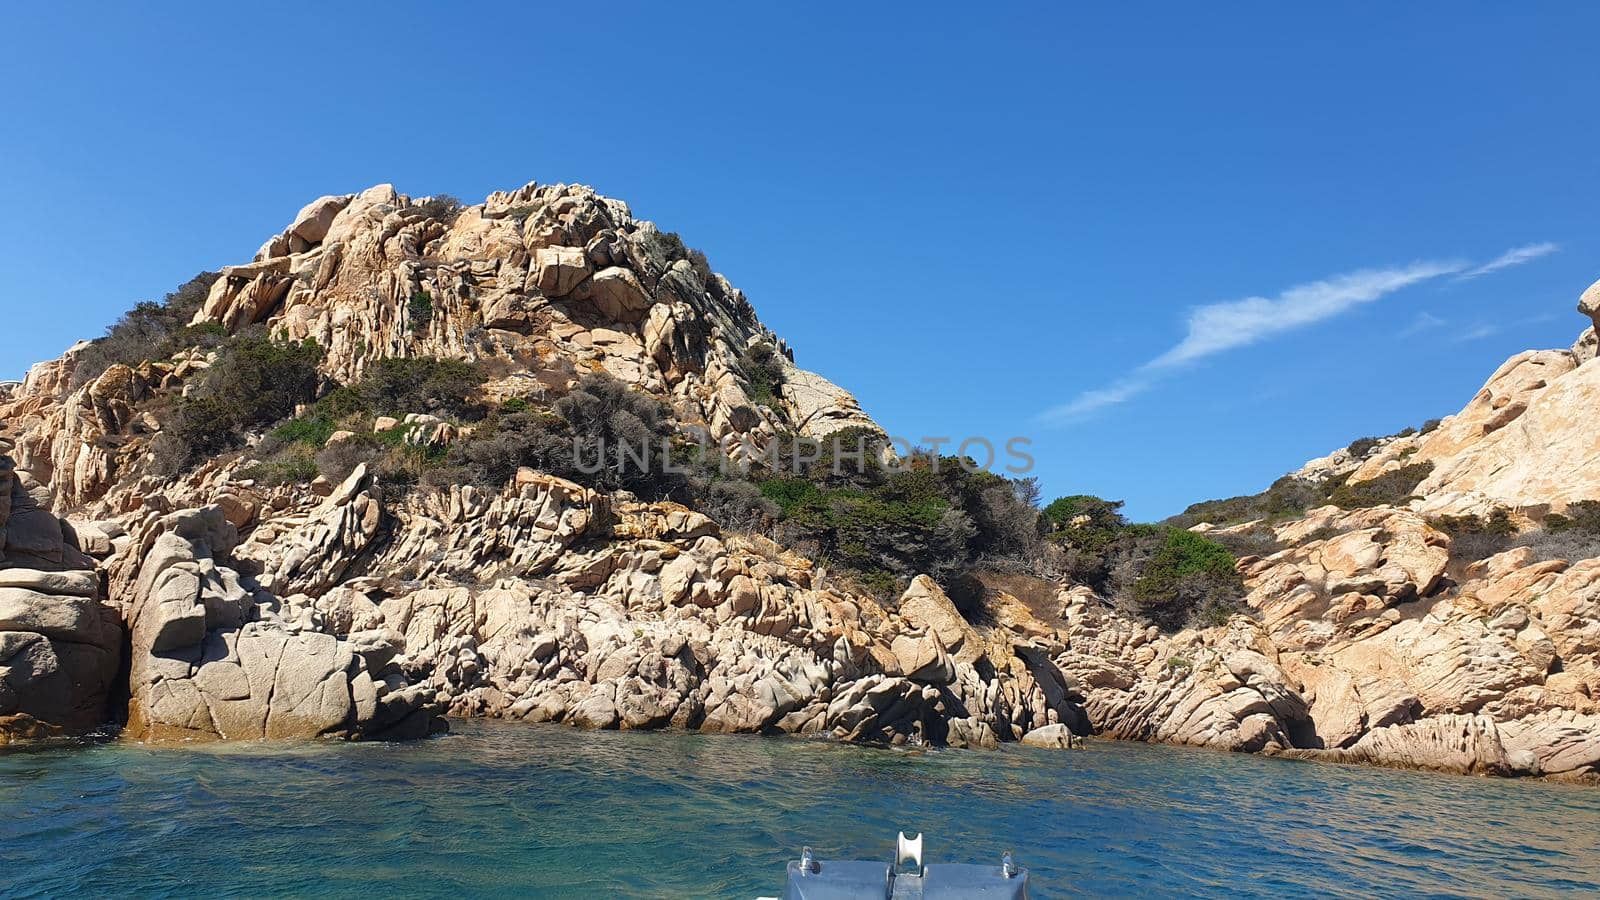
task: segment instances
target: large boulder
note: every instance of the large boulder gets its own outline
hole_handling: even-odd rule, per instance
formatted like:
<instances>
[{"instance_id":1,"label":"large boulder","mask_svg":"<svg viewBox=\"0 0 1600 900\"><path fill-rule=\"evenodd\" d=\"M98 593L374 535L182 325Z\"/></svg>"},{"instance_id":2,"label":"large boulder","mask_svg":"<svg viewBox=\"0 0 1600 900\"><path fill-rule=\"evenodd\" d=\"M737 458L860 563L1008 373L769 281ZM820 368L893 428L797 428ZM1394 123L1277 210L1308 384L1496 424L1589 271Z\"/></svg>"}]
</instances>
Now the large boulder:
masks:
<instances>
[{"instance_id":1,"label":"large boulder","mask_svg":"<svg viewBox=\"0 0 1600 900\"><path fill-rule=\"evenodd\" d=\"M352 194L341 196L325 196L311 202L301 209L288 231L291 236L300 238L308 245L320 244L326 236L335 218L353 199Z\"/></svg>"},{"instance_id":2,"label":"large boulder","mask_svg":"<svg viewBox=\"0 0 1600 900\"><path fill-rule=\"evenodd\" d=\"M558 298L568 295L589 276L591 269L590 263L583 249L578 247L552 246L537 249L534 253L534 266L532 277L535 287L547 296Z\"/></svg>"},{"instance_id":3,"label":"large boulder","mask_svg":"<svg viewBox=\"0 0 1600 900\"><path fill-rule=\"evenodd\" d=\"M653 302L636 275L630 269L614 266L600 271L579 286L574 296L589 303L609 320L624 323L636 323L643 320L645 313Z\"/></svg>"},{"instance_id":4,"label":"large boulder","mask_svg":"<svg viewBox=\"0 0 1600 900\"><path fill-rule=\"evenodd\" d=\"M436 717L431 690L416 690L393 665L394 653L365 640L355 643L324 631L313 609L298 609L262 590L226 563L238 536L221 507L213 506L149 519L138 540L143 556L123 563L115 582L128 594L132 636L128 734L142 740L233 740L332 737L351 739L419 736L427 733Z\"/></svg>"},{"instance_id":5,"label":"large boulder","mask_svg":"<svg viewBox=\"0 0 1600 900\"><path fill-rule=\"evenodd\" d=\"M38 499L26 490L11 458L0 452L0 744L21 739L83 732L108 721L107 703L120 660L121 626L115 611L101 601L100 581L88 560L67 539L72 530L36 503Z\"/></svg>"},{"instance_id":6,"label":"large boulder","mask_svg":"<svg viewBox=\"0 0 1600 900\"><path fill-rule=\"evenodd\" d=\"M1592 320L1596 330L1600 332L1600 281L1596 281L1581 295L1578 306L1578 311Z\"/></svg>"}]
</instances>

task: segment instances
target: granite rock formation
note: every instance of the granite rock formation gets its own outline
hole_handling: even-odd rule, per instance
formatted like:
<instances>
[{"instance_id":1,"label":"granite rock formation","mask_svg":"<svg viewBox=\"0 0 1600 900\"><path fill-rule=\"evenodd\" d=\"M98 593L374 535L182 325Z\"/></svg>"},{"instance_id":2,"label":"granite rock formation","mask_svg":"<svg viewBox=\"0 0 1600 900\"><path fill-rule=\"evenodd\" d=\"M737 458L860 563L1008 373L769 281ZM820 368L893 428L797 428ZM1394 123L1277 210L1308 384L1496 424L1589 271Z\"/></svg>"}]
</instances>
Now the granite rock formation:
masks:
<instances>
[{"instance_id":1,"label":"granite rock formation","mask_svg":"<svg viewBox=\"0 0 1600 900\"><path fill-rule=\"evenodd\" d=\"M1431 430L1311 461L1295 478L1364 480L1425 461L1433 467L1411 500L1363 509L1317 508L1289 520L1196 527L1269 534L1272 550L1240 561L1247 609L1223 624L1163 634L1082 585L1017 578L989 585L984 614L968 620L934 580L917 577L894 599L870 597L768 538L729 529L692 508L599 491L528 468L497 490L460 485L387 495L363 465L340 483L260 483L239 454L223 454L169 476L150 464L164 406L217 360L201 347L76 377L84 343L0 391L0 594L0 735L31 738L125 721L127 736L145 740L417 737L437 729L437 715L492 716L602 728L817 733L860 742L1069 747L1082 734L1465 772L1594 779L1600 763L1600 559L1544 559L1525 546L1479 558L1468 555L1437 518L1506 511L1523 530L1600 494L1600 375L1590 328L1572 349L1523 353L1506 362L1462 411ZM429 356L474 362L490 373L485 399L564 396L586 373L601 372L669 404L677 427L756 447L787 433L816 436L875 424L846 391L795 365L788 347L760 323L746 297L675 238L584 186L531 185L462 209L441 198L408 198L386 185L311 202L249 262L224 269L210 286L193 324L230 332L254 327L323 347L322 376L350 384L386 358ZM463 432L420 411L377 423L446 446ZM760 344L783 374L767 396L749 381L739 360ZM1596 285L1579 308L1600 323Z\"/></svg>"}]
</instances>

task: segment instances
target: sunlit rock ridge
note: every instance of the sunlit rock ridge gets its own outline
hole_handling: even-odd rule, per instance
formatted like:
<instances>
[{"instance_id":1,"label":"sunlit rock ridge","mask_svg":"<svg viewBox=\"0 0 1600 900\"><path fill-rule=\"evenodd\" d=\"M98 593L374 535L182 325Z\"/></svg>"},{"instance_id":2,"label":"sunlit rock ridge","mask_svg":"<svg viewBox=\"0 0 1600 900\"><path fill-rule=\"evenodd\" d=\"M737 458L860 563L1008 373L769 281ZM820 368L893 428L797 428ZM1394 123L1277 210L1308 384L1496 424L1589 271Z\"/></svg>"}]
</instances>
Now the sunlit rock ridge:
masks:
<instances>
[{"instance_id":1,"label":"sunlit rock ridge","mask_svg":"<svg viewBox=\"0 0 1600 900\"><path fill-rule=\"evenodd\" d=\"M242 443L173 466L162 443L180 428L178 406L225 358L217 342L254 333L317 347L315 396L364 381L391 359L470 362L483 409L546 408L598 374L665 405L669 427L739 447L878 428L848 392L794 364L795 353L759 321L750 300L679 239L584 186L531 184L470 206L402 195L388 185L312 201L251 257L201 285L183 329L152 358L89 366L106 345L82 343L0 391L0 740L38 739L120 725L122 738L148 741L426 737L450 715L557 721L581 727L821 734L859 742L989 746L1010 740L1065 747L1076 733L1491 774L1592 778L1600 769L1600 559L1557 559L1531 545L1467 554L1460 519L1474 515L1531 535L1600 496L1600 376L1592 328L1572 349L1531 352L1510 359L1460 413L1430 429L1331 454L1290 477L1358 483L1430 466L1411 494L1363 507L1319 506L1263 521L1196 523L1203 534L1254 534L1263 552L1240 554L1245 603L1224 623L1163 632L1087 586L1036 575L986 579L981 610L955 603L932 577L913 577L886 596L833 576L806 546L783 546L722 512L585 484L525 465L496 485L419 483L399 491L366 461L333 478L264 478L259 458L275 440L272 426L250 427ZM444 454L483 427L419 407L316 438L330 447L393 432L423 453ZM748 363L757 349L774 377L758 384ZM1600 317L1600 289L1590 288L1580 308Z\"/></svg>"}]
</instances>

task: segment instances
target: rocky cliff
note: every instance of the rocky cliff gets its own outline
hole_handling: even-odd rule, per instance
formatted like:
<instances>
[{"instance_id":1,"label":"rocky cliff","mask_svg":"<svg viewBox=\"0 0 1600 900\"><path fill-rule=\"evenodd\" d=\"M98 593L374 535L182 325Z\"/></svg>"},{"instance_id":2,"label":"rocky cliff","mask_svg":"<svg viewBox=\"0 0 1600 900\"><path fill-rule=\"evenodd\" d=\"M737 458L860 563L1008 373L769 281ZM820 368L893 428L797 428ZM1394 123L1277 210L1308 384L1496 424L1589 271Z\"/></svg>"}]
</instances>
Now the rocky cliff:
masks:
<instances>
[{"instance_id":1,"label":"rocky cliff","mask_svg":"<svg viewBox=\"0 0 1600 900\"><path fill-rule=\"evenodd\" d=\"M814 733L867 742L1067 744L1069 732L1450 770L1586 778L1600 772L1600 559L1555 559L1526 545L1473 553L1449 523L1480 515L1531 533L1582 501L1600 499L1593 330L1572 349L1523 354L1506 363L1462 412L1432 429L1315 461L1292 477L1365 483L1426 462L1432 468L1410 496L1354 508L1324 505L1274 520L1196 525L1208 535L1253 534L1262 551L1242 557L1245 608L1223 624L1164 634L1083 585L1024 576L985 578L982 610L963 613L931 578L915 578L893 598L868 594L795 551L682 504L584 485L526 466L503 484L422 485L394 492L363 462L338 481L262 479L247 446L176 468L156 464L173 408L220 358L199 339L158 358L78 371L93 347L82 344L1 391L0 735L33 736L122 721L128 736L150 740L326 736L352 739L427 735L442 713L560 721L587 727ZM555 400L599 372L667 405L674 426L741 447L876 426L847 392L796 365L743 295L679 240L584 187L531 185L466 208L381 187L312 202L248 262L222 270L192 314L193 335L266 331L280 340L316 342L323 386L355 384L388 359L430 357L474 363L486 403ZM407 440L447 446L472 430L418 411L402 426ZM754 347L773 348L774 384L755 385L745 361ZM1593 317L1600 288L1581 301Z\"/></svg>"}]
</instances>

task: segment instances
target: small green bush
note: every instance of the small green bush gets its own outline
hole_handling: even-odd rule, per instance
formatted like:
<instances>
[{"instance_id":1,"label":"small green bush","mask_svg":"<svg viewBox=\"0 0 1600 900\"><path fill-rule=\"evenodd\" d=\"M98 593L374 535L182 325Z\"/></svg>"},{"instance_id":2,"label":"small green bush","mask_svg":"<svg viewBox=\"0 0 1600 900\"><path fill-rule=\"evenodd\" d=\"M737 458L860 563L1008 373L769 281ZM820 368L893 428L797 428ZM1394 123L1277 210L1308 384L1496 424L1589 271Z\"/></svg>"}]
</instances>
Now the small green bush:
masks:
<instances>
[{"instance_id":1,"label":"small green bush","mask_svg":"<svg viewBox=\"0 0 1600 900\"><path fill-rule=\"evenodd\" d=\"M358 411L372 415L400 417L412 413L423 413L465 420L480 420L485 412L476 394L484 381L484 375L476 366L460 360L425 357L385 358L369 368L360 382L334 401L337 407L330 411L339 416Z\"/></svg>"},{"instance_id":2,"label":"small green bush","mask_svg":"<svg viewBox=\"0 0 1600 900\"><path fill-rule=\"evenodd\" d=\"M199 310L212 284L219 275L214 272L202 272L170 293L161 302L141 302L123 314L107 333L78 354L70 385L75 388L92 381L116 364L135 366L146 361L164 360L188 346L214 347L227 332L219 325L208 323L192 327L188 324Z\"/></svg>"},{"instance_id":3,"label":"small green bush","mask_svg":"<svg viewBox=\"0 0 1600 900\"><path fill-rule=\"evenodd\" d=\"M412 332L419 335L426 331L433 320L435 312L433 298L428 292L419 290L411 295L407 305L407 314Z\"/></svg>"},{"instance_id":4,"label":"small green bush","mask_svg":"<svg viewBox=\"0 0 1600 900\"><path fill-rule=\"evenodd\" d=\"M1211 608L1210 616L1214 619L1223 608L1243 594L1243 585L1233 557L1225 547L1196 533L1174 528L1165 528L1158 548L1133 584L1132 597L1139 611L1160 627L1175 629L1187 624L1198 612ZM1220 615L1224 622L1229 613L1225 612Z\"/></svg>"},{"instance_id":5,"label":"small green bush","mask_svg":"<svg viewBox=\"0 0 1600 900\"><path fill-rule=\"evenodd\" d=\"M1346 449L1351 456L1358 459L1364 458L1379 446L1382 438L1372 437L1364 437L1351 442Z\"/></svg>"},{"instance_id":6,"label":"small green bush","mask_svg":"<svg viewBox=\"0 0 1600 900\"><path fill-rule=\"evenodd\" d=\"M815 506L821 503L825 497L824 491L808 480L797 478L772 478L761 481L758 485L759 492L766 499L776 504L785 515L793 516L809 506Z\"/></svg>"},{"instance_id":7,"label":"small green bush","mask_svg":"<svg viewBox=\"0 0 1600 900\"><path fill-rule=\"evenodd\" d=\"M1043 509L1042 515L1053 531L1079 528L1116 529L1127 523L1120 511L1124 501L1110 501L1090 495L1071 495L1055 499Z\"/></svg>"},{"instance_id":8,"label":"small green bush","mask_svg":"<svg viewBox=\"0 0 1600 900\"><path fill-rule=\"evenodd\" d=\"M272 455L269 459L259 462L240 471L241 478L254 480L266 486L278 486L286 484L306 484L318 477L319 469L313 454L304 447L290 447Z\"/></svg>"},{"instance_id":9,"label":"small green bush","mask_svg":"<svg viewBox=\"0 0 1600 900\"><path fill-rule=\"evenodd\" d=\"M1518 531L1506 509L1494 509L1487 518L1475 515L1454 516L1446 515L1428 519L1431 526L1451 536L1451 551L1455 558L1470 561L1485 559L1510 548Z\"/></svg>"},{"instance_id":10,"label":"small green bush","mask_svg":"<svg viewBox=\"0 0 1600 900\"><path fill-rule=\"evenodd\" d=\"M1574 502L1568 506L1565 514L1552 514L1546 517L1545 529L1553 532L1576 531L1600 535L1600 501L1587 500Z\"/></svg>"},{"instance_id":11,"label":"small green bush","mask_svg":"<svg viewBox=\"0 0 1600 900\"><path fill-rule=\"evenodd\" d=\"M784 381L784 371L775 349L766 343L757 343L748 348L737 363L749 386L749 398L758 404L771 405L777 401L779 388Z\"/></svg>"},{"instance_id":12,"label":"small green bush","mask_svg":"<svg viewBox=\"0 0 1600 900\"><path fill-rule=\"evenodd\" d=\"M299 443L317 447L323 446L338 428L337 424L331 419L324 416L311 415L291 420L273 430L272 436L278 440L287 443Z\"/></svg>"},{"instance_id":13,"label":"small green bush","mask_svg":"<svg viewBox=\"0 0 1600 900\"><path fill-rule=\"evenodd\" d=\"M1512 546L1531 548L1539 561L1560 559L1572 562L1600 557L1600 501L1579 501L1569 504L1564 514L1553 513L1546 516L1541 528L1521 534L1511 541Z\"/></svg>"},{"instance_id":14,"label":"small green bush","mask_svg":"<svg viewBox=\"0 0 1600 900\"><path fill-rule=\"evenodd\" d=\"M657 245L662 251L669 263L678 259L686 258L689 254L688 249L678 233L674 232L657 232Z\"/></svg>"},{"instance_id":15,"label":"small green bush","mask_svg":"<svg viewBox=\"0 0 1600 900\"><path fill-rule=\"evenodd\" d=\"M1430 475L1434 467L1430 461L1400 467L1365 481L1344 483L1332 491L1329 498L1332 503L1344 509L1356 509L1380 506L1403 506L1411 500L1417 487Z\"/></svg>"},{"instance_id":16,"label":"small green bush","mask_svg":"<svg viewBox=\"0 0 1600 900\"><path fill-rule=\"evenodd\" d=\"M447 224L453 223L465 209L465 205L460 199L448 194L439 194L422 201L418 206L421 211L430 218L438 219Z\"/></svg>"}]
</instances>

